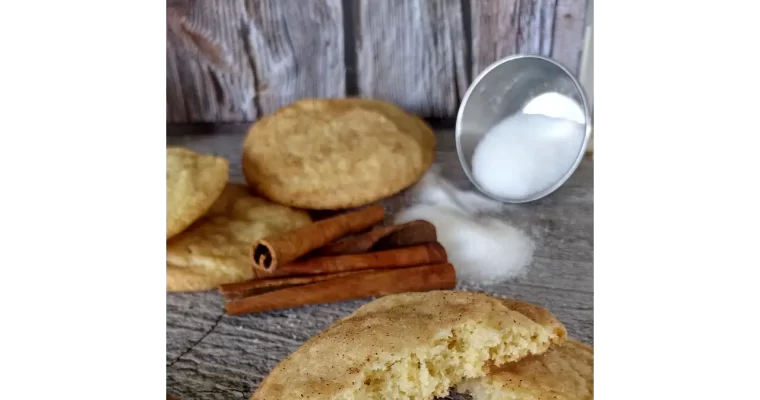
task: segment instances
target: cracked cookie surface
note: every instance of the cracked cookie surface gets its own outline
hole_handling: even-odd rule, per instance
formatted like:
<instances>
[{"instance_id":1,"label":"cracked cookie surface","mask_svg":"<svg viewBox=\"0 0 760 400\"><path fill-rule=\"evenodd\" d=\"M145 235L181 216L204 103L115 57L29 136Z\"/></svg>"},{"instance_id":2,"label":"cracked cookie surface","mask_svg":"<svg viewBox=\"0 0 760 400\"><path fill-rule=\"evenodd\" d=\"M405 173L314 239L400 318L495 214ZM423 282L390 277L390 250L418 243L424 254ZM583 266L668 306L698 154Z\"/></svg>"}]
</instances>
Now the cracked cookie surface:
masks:
<instances>
[{"instance_id":1,"label":"cracked cookie surface","mask_svg":"<svg viewBox=\"0 0 760 400\"><path fill-rule=\"evenodd\" d=\"M333 210L362 206L397 193L417 181L432 164L435 151L435 134L423 121L392 104L375 100L350 98L346 99L302 99L254 123L248 133L243 146L243 169L246 181L255 191L276 202L300 208Z\"/></svg>"}]
</instances>

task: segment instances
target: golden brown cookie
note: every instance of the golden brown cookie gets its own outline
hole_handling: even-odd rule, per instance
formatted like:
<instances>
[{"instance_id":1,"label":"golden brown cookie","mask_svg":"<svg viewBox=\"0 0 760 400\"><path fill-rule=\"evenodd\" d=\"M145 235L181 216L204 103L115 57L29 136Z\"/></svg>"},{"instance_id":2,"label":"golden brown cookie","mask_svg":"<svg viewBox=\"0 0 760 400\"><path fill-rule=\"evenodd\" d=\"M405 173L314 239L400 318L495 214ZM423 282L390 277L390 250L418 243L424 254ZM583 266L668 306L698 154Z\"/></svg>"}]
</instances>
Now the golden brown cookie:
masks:
<instances>
[{"instance_id":1,"label":"golden brown cookie","mask_svg":"<svg viewBox=\"0 0 760 400\"><path fill-rule=\"evenodd\" d=\"M409 293L386 296L365 305L312 338L275 367L252 396L252 400L275 399L431 399L435 396L446 396L450 388L465 379L481 377L487 372L486 366L490 363L502 364L519 360L527 355L544 353L552 344L563 342L566 335L564 328L549 312L538 307L520 307L531 310L532 316L528 316L509 306L523 303L509 302L484 294L461 291L433 291L424 293Z\"/></svg>"},{"instance_id":2,"label":"golden brown cookie","mask_svg":"<svg viewBox=\"0 0 760 400\"><path fill-rule=\"evenodd\" d=\"M239 282L251 279L255 276L249 256L249 250L252 242L267 236L292 230L312 222L306 212L273 203L250 194L247 187L243 185L229 184L205 216L195 223L189 228L167 242L167 291L199 291L213 289L223 284Z\"/></svg>"},{"instance_id":3,"label":"golden brown cookie","mask_svg":"<svg viewBox=\"0 0 760 400\"><path fill-rule=\"evenodd\" d=\"M576 340L569 339L562 345L553 347L541 355L529 356L519 361L492 368L486 377L468 380L457 386L457 392L470 394L474 400L491 400L514 399L536 400L545 399L570 400L593 400L593 348Z\"/></svg>"},{"instance_id":4,"label":"golden brown cookie","mask_svg":"<svg viewBox=\"0 0 760 400\"><path fill-rule=\"evenodd\" d=\"M229 178L229 165L227 160L221 157L196 153L190 150L178 147L167 147L167 154L167 239L181 232L206 213L209 208L219 196L227 183Z\"/></svg>"},{"instance_id":5,"label":"golden brown cookie","mask_svg":"<svg viewBox=\"0 0 760 400\"><path fill-rule=\"evenodd\" d=\"M392 195L415 183L432 164L435 151L435 137L433 131L421 120L388 103L363 99L302 99L255 123L250 129L244 143L242 164L247 183L259 193L276 202L300 208L315 209L344 209L368 204Z\"/></svg>"}]
</instances>

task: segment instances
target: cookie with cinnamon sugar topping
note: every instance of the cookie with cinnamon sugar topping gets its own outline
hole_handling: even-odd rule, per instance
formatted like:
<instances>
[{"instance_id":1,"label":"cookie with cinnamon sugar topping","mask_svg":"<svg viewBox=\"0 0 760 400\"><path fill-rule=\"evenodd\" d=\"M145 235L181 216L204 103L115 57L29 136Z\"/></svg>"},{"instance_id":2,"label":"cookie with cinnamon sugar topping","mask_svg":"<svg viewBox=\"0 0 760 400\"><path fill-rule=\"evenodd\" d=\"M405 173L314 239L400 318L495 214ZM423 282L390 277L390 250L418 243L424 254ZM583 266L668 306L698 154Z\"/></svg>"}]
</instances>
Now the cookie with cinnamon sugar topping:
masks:
<instances>
[{"instance_id":1,"label":"cookie with cinnamon sugar topping","mask_svg":"<svg viewBox=\"0 0 760 400\"><path fill-rule=\"evenodd\" d=\"M278 203L300 208L336 210L362 206L397 193L419 180L433 162L435 143L434 133L421 119L409 114L392 104L376 100L350 98L346 99L302 99L254 123L244 141L242 165L246 181L256 192Z\"/></svg>"},{"instance_id":2,"label":"cookie with cinnamon sugar topping","mask_svg":"<svg viewBox=\"0 0 760 400\"><path fill-rule=\"evenodd\" d=\"M421 293L409 293L386 296L365 305L314 337L277 365L252 396L252 400L295 399L429 399L446 396L450 388L469 378L484 377L490 364L501 365L519 360L529 355L544 353L551 345L562 343L566 336L566 329L549 311L534 305L465 291L434 291Z\"/></svg>"}]
</instances>

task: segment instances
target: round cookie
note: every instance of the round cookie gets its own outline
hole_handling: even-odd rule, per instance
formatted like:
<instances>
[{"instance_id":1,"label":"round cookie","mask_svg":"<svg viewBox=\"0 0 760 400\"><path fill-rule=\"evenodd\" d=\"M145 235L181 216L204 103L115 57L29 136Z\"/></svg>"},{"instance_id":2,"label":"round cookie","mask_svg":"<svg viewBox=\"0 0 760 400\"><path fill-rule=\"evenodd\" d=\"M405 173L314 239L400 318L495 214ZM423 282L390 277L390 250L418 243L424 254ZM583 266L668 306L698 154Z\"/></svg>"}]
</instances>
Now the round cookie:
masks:
<instances>
[{"instance_id":1,"label":"round cookie","mask_svg":"<svg viewBox=\"0 0 760 400\"><path fill-rule=\"evenodd\" d=\"M221 157L196 153L190 150L178 147L167 147L167 171L166 180L167 209L166 213L167 221L167 239L181 232L206 213L213 203L221 194L229 179L229 165L227 160Z\"/></svg>"},{"instance_id":2,"label":"round cookie","mask_svg":"<svg viewBox=\"0 0 760 400\"><path fill-rule=\"evenodd\" d=\"M396 106L382 101L352 98L348 99L302 99L255 123L250 129L244 142L242 164L246 182L260 194L278 203L309 209L341 209L362 206L397 193L416 182L432 164L435 151L435 137L433 132L422 120L407 113Z\"/></svg>"}]
</instances>

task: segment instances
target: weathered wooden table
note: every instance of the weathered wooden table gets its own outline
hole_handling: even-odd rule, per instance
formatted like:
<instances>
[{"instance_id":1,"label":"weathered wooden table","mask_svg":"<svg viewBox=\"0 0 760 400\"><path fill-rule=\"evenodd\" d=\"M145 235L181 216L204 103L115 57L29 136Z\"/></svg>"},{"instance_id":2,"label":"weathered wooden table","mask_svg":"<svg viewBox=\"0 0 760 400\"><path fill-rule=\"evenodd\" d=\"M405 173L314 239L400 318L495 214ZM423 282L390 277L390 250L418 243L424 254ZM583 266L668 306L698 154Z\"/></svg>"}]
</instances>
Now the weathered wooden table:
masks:
<instances>
[{"instance_id":1,"label":"weathered wooden table","mask_svg":"<svg viewBox=\"0 0 760 400\"><path fill-rule=\"evenodd\" d=\"M233 317L224 315L222 297L215 292L167 294L167 393L182 400L199 399L247 399L265 376L278 362L315 334L368 301L362 300L312 306ZM565 324L571 336L593 345L593 162L588 156L576 172L564 186L547 198L528 204L509 206L503 215L504 219L524 229L534 237L538 246L526 277L498 285L482 287L460 284L461 289L480 290L534 303L546 307ZM167 137L167 144L185 146L194 150L222 155L229 158L232 182L243 182L240 164L244 126L211 135L197 134ZM436 162L442 166L443 175L462 187L471 187L457 160L453 134L448 130L439 133ZM387 210L393 212L408 204L409 198L402 193L383 202Z\"/></svg>"}]
</instances>

